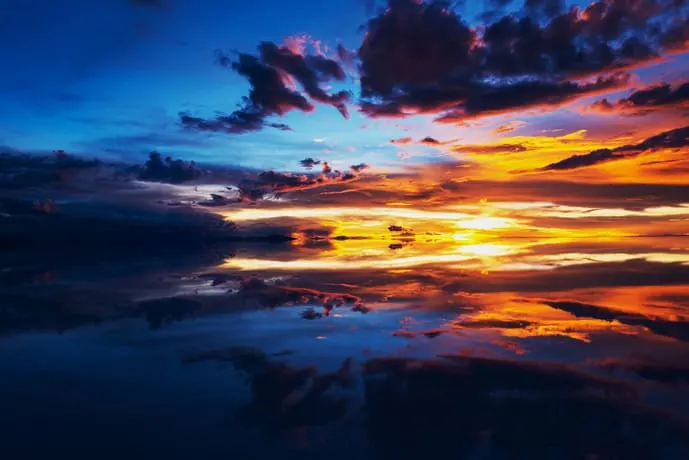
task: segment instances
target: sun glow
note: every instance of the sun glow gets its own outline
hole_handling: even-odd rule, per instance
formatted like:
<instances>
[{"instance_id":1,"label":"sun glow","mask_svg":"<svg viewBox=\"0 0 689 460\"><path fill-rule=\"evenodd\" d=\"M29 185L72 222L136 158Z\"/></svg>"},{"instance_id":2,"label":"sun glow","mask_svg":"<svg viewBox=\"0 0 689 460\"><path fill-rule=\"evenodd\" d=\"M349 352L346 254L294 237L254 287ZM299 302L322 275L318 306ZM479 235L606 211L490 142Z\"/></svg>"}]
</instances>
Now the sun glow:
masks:
<instances>
[{"instance_id":1,"label":"sun glow","mask_svg":"<svg viewBox=\"0 0 689 460\"><path fill-rule=\"evenodd\" d=\"M491 230L500 229L515 225L515 220L502 217L480 216L478 217L463 220L457 223L460 228L480 230Z\"/></svg>"}]
</instances>

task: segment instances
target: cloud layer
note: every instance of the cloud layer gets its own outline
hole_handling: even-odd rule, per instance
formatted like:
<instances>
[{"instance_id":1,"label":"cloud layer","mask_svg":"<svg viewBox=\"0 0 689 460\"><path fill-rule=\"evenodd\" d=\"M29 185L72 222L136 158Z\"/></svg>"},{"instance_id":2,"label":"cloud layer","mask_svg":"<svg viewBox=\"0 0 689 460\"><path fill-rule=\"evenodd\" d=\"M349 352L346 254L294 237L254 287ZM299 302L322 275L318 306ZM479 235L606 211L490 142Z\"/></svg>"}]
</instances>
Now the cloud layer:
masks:
<instances>
[{"instance_id":1,"label":"cloud layer","mask_svg":"<svg viewBox=\"0 0 689 460\"><path fill-rule=\"evenodd\" d=\"M626 145L613 149L602 149L581 155L574 155L541 168L541 171L549 171L568 170L581 168L607 162L635 157L653 151L663 149L677 149L689 146L689 126L670 130L651 137L637 144Z\"/></svg>"}]
</instances>

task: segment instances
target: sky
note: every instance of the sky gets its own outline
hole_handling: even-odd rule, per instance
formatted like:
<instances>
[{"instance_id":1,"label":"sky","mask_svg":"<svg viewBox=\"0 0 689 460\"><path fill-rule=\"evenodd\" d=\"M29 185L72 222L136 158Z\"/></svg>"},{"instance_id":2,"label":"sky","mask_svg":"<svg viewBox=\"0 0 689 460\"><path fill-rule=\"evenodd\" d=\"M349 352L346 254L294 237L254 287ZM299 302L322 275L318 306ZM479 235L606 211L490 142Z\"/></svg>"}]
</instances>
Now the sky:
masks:
<instances>
[{"instance_id":1,"label":"sky","mask_svg":"<svg viewBox=\"0 0 689 460\"><path fill-rule=\"evenodd\" d=\"M76 156L141 165L154 150L162 156L145 166L138 187L194 204L207 202L215 213L231 220L237 204L271 208L369 207L448 210L457 205L490 202L551 203L582 208L641 209L670 206L669 216L684 210L689 163L686 154L689 143L688 4L681 0L602 0L588 4L548 0L456 2L410 0L317 2L312 0L248 2L161 0L56 1L12 0L3 4L0 50L5 69L0 76L0 145L8 152L43 154L60 150ZM317 219L315 210L306 219Z\"/></svg>"},{"instance_id":2,"label":"sky","mask_svg":"<svg viewBox=\"0 0 689 460\"><path fill-rule=\"evenodd\" d=\"M213 348L181 360L186 364L216 359L237 364L232 347L259 347L248 354L266 370L274 358L323 363L341 371L314 377L309 391L285 391L285 402L267 389L268 405L255 395L255 406L271 427L283 416L300 421L305 414L318 414L322 384L347 373L352 355L361 358L363 375L382 373L391 355L392 381L425 372L421 362L399 368L397 358L442 356L460 364L447 370L467 387L467 364L476 356L476 392L447 393L458 409L503 389L541 391L544 375L575 389L572 404L581 405L580 387L608 397L610 379L627 375L644 403L653 401L687 417L686 386L689 333L689 0L436 0L4 0L0 2L0 274L0 296L11 300L0 312L0 334L17 334L0 363L19 363L21 379L8 378L12 396L38 388L48 375L73 362L80 387L102 388L79 379L81 374L112 375L119 388L155 387L155 417L159 422L159 379L190 368L175 360L171 373L159 371L161 352ZM395 426L393 452L417 422L437 448L438 427L456 449L456 433L468 433L482 445L487 428L480 416L473 432L428 416L426 401L412 398L424 410L408 419L395 410L375 426ZM637 455L636 441L666 448L671 444L630 431L628 419L641 414L625 392L619 424L603 424L631 439L627 445L610 436L610 452L623 445ZM562 446L590 456L589 421L601 419L597 402L582 417L567 404L558 413L572 413L586 442L569 434ZM38 446L35 421L45 419L71 433L84 433L46 416L42 399L35 412L18 410L31 437L9 436ZM475 408L512 433L514 407L494 412ZM132 372L121 345L129 356L155 349L155 356ZM26 337L24 331L62 331L89 325L83 334ZM122 405L151 428L144 406L124 398ZM552 397L545 400L549 416L534 415L550 431ZM71 395L55 392L55 407L63 407ZM132 424L133 435L119 438L135 440L148 432ZM132 320L145 317L151 336ZM121 322L123 329L112 334L107 321ZM313 411L293 402L298 392ZM216 395L194 384L192 394ZM685 431L673 436L687 450ZM654 378L661 392L647 394ZM279 372L297 375L278 361ZM164 419L216 420L202 416ZM79 394L84 405L101 407ZM264 410L274 404L277 418Z\"/></svg>"},{"instance_id":3,"label":"sky","mask_svg":"<svg viewBox=\"0 0 689 460\"><path fill-rule=\"evenodd\" d=\"M379 172L399 171L420 165L442 163L467 158L491 168L543 166L565 157L562 142L578 153L618 145L682 126L687 93L671 110L654 110L641 118L620 106L593 105L605 97L614 102L636 90L661 83L680 84L686 76L686 22L686 6L642 12L638 1L605 1L613 18L617 6L628 15L609 31L599 30L571 38L582 51L584 40L600 40L620 52L628 37L649 37L651 18L664 28L685 27L673 46L659 44L664 38L648 38L648 56L631 59L621 55L607 66L591 51L590 63L576 63L575 55L558 57L575 63L562 68L489 68L502 60L497 41L492 49L497 55L481 63L481 81L510 78L588 84L587 88L543 95L540 101L519 101L514 105L465 116L453 123L439 122L440 101L424 108L412 102L404 110L415 115L402 118L365 109L367 102L396 103L376 89L367 98L360 78L386 78L383 72L397 72L400 78L393 84L395 92L409 83L436 84L470 65L453 55L426 54L423 45L445 54L444 45L459 47L463 32L479 37L502 17L531 18L545 28L555 12L578 8L579 21L585 14L586 2L571 3L549 11L560 2L468 2L454 6L457 16L436 32L425 34L426 41L417 51L401 30L379 28L378 35L391 41L375 52L361 47L366 35L375 36L373 18L385 18L386 1L342 0L323 2L313 0L246 2L163 0L124 0L86 1L10 0L2 3L0 55L4 64L0 82L1 146L27 152L49 152L58 148L76 154L139 162L153 149L188 160L262 169L299 170L299 160L312 156L342 169L353 163L366 163ZM211 120L217 112L232 113L250 89L248 79L218 62L219 51L235 61L238 53L256 54L262 41L290 47L298 53L332 59L344 71L341 80L321 75L321 86L349 92L346 121L330 103L312 102L313 112L288 106L265 117L267 122L288 125L291 132L268 127L248 130L195 129L180 122L180 113ZM538 145L538 149L486 155L474 145ZM416 26L421 32L452 13L439 7ZM405 2L394 2L386 17L404 14ZM424 145L418 142L428 136L448 145ZM346 63L337 55L338 44L353 58ZM563 50L545 51L541 59L552 59ZM388 53L406 53L406 64ZM619 81L590 83L600 77ZM414 75L415 65L429 70ZM525 47L511 51L524 54ZM412 141L392 144L395 139Z\"/></svg>"}]
</instances>

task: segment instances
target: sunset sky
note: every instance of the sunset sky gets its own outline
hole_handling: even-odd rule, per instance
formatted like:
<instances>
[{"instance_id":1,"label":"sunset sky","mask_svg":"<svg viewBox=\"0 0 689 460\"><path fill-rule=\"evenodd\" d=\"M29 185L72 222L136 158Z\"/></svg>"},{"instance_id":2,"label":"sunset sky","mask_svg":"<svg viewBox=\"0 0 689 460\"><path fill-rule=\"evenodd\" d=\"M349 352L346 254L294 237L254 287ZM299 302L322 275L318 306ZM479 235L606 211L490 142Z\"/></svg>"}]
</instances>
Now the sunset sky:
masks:
<instances>
[{"instance_id":1,"label":"sunset sky","mask_svg":"<svg viewBox=\"0 0 689 460\"><path fill-rule=\"evenodd\" d=\"M0 144L20 151L45 153L59 148L74 153L140 163L151 149L188 160L285 171L299 170L299 161L310 156L342 169L361 162L371 166L371 174L422 170L430 165L466 164L467 169L452 173L453 179L538 181L563 179L592 183L686 183L687 164L681 152L660 149L634 150L592 167L540 170L574 155L636 144L653 135L689 125L687 118L687 5L682 0L580 2L487 0L483 2L438 2L392 1L387 9L384 1L263 1L258 9L250 2L155 0L9 0L1 17L0 54L3 58ZM255 103L265 115L259 123L209 126L180 122L180 113L207 120L235 111L261 71L276 72L280 82L255 81ZM242 75L230 67L241 55L258 56L261 42L265 44L262 58ZM305 64L303 76L290 73L289 59ZM341 105L350 117L346 120L332 104L342 90ZM335 69L335 75L320 72L317 61ZM281 64L269 56L267 46L286 60ZM290 131L273 128L270 124L288 125ZM220 66L220 52L229 60Z\"/></svg>"},{"instance_id":2,"label":"sunset sky","mask_svg":"<svg viewBox=\"0 0 689 460\"><path fill-rule=\"evenodd\" d=\"M453 452L460 458L689 458L689 10L689 0L0 0L0 376L0 431L23 459L31 448L42 457L83 445L98 449L127 446L174 453L168 458L208 458L223 450L225 458L276 458L285 452L324 453L320 458L349 458L349 448L393 458L431 458Z\"/></svg>"},{"instance_id":3,"label":"sunset sky","mask_svg":"<svg viewBox=\"0 0 689 460\"><path fill-rule=\"evenodd\" d=\"M344 268L368 256L374 268L459 262L478 257L509 257L491 268L555 266L560 262L527 259L543 242L573 245L583 239L599 244L616 243L621 237L681 237L689 233L689 54L689 3L676 0L605 0L588 4L565 4L556 0L453 2L411 0L369 1L265 1L259 9L249 3L205 2L203 6L177 0L15 1L3 18L1 50L7 70L0 75L2 93L0 140L9 153L48 153L57 150L120 164L143 163L153 149L164 155L156 162L147 162L137 180L107 185L112 170L77 161L41 194L28 183L31 199L52 199L64 210L91 199L97 212L104 213L106 201L152 210L165 203L230 221L249 234L257 228L291 236L295 246L313 246L313 240L327 239L336 248L317 254L320 262L295 261L295 267ZM648 256L687 264L686 248L669 246ZM627 260L619 250L609 260Z\"/></svg>"}]
</instances>

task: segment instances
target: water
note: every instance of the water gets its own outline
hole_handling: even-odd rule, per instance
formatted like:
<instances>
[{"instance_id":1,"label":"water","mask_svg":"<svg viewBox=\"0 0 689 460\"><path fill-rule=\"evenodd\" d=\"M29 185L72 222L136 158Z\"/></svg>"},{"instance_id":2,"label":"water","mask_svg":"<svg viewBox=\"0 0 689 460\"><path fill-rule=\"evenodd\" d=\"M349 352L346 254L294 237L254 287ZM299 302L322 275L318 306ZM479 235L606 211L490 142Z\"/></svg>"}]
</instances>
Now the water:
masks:
<instances>
[{"instance_id":1,"label":"water","mask_svg":"<svg viewBox=\"0 0 689 460\"><path fill-rule=\"evenodd\" d=\"M450 454L457 458L689 458L689 362L689 249L686 235L676 230L660 236L611 223L608 216L582 217L566 227L502 215L452 221L458 216L405 216L401 231L372 216L351 219L321 235L299 228L292 243L268 244L257 242L153 254L102 250L21 252L7 253L0 279L3 302L0 319L0 453L3 458L36 458L67 451L75 458L159 456L163 458L347 458L415 458Z\"/></svg>"}]
</instances>

